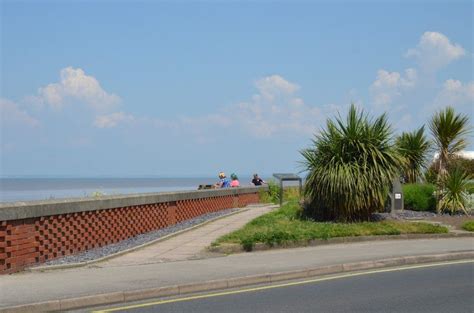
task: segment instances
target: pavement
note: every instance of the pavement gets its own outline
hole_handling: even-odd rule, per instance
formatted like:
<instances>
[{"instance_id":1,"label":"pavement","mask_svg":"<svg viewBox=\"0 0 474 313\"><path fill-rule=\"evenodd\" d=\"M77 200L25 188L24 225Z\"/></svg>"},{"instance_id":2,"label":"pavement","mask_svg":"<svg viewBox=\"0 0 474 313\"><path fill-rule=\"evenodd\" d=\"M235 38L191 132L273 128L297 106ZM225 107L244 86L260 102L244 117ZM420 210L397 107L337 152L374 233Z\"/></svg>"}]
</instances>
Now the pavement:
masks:
<instances>
[{"instance_id":1,"label":"pavement","mask_svg":"<svg viewBox=\"0 0 474 313\"><path fill-rule=\"evenodd\" d=\"M254 206L237 214L231 215L145 248L103 262L81 267L40 272L26 272L0 276L0 312L22 312L46 310L65 310L83 306L142 299L159 295L182 294L195 291L224 288L283 279L305 277L322 273L330 273L395 265L440 261L454 259L472 259L474 255L474 242L473 237L433 239L393 240L339 244L301 248L274 250L228 255L208 254L205 249L210 243L222 235L242 226L250 220L273 209L275 206ZM11 310L5 308L24 305Z\"/></svg>"}]
</instances>

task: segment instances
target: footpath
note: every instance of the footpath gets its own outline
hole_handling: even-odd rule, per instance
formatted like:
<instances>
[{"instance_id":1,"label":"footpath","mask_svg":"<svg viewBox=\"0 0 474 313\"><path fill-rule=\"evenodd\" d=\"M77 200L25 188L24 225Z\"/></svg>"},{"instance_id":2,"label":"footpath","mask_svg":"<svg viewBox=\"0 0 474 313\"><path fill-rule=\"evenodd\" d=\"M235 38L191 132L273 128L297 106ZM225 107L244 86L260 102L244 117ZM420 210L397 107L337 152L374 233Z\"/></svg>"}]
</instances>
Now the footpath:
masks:
<instances>
[{"instance_id":1,"label":"footpath","mask_svg":"<svg viewBox=\"0 0 474 313\"><path fill-rule=\"evenodd\" d=\"M275 206L254 206L235 214L225 217L144 248L106 261L75 268L59 269L41 272L35 271L0 276L0 312L29 312L45 310L66 310L84 306L136 300L153 297L182 294L192 292L241 286L257 283L266 283L286 279L307 277L340 272L428 262L436 262L457 259L474 259L474 241L472 237L401 240L370 241L345 244L335 244L311 247L274 250L228 255L219 255L206 252L206 248L213 241L222 235L240 227L252 219L273 209Z\"/></svg>"}]
</instances>

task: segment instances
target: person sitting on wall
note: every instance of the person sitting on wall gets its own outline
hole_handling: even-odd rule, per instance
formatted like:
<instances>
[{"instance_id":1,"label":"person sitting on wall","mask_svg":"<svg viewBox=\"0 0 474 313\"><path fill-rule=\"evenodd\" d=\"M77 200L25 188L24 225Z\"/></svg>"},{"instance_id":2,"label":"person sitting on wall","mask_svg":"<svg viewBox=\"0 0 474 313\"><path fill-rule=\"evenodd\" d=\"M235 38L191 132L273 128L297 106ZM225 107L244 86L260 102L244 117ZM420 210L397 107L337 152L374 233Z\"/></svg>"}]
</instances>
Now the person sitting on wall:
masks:
<instances>
[{"instance_id":1,"label":"person sitting on wall","mask_svg":"<svg viewBox=\"0 0 474 313\"><path fill-rule=\"evenodd\" d=\"M252 184L255 186L260 186L262 185L267 183L257 175L259 174L255 174L253 175Z\"/></svg>"},{"instance_id":2,"label":"person sitting on wall","mask_svg":"<svg viewBox=\"0 0 474 313\"><path fill-rule=\"evenodd\" d=\"M229 179L226 178L226 176L224 172L220 172L218 176L219 176L220 181L219 182L215 184L215 188L226 188L230 187L230 183Z\"/></svg>"},{"instance_id":3,"label":"person sitting on wall","mask_svg":"<svg viewBox=\"0 0 474 313\"><path fill-rule=\"evenodd\" d=\"M240 187L240 185L237 175L234 173L232 173L230 177L231 177L231 181L230 186L233 187Z\"/></svg>"},{"instance_id":4,"label":"person sitting on wall","mask_svg":"<svg viewBox=\"0 0 474 313\"><path fill-rule=\"evenodd\" d=\"M209 189L215 188L213 187L215 186L211 184L207 184L205 185L202 184L198 186L198 190Z\"/></svg>"}]
</instances>

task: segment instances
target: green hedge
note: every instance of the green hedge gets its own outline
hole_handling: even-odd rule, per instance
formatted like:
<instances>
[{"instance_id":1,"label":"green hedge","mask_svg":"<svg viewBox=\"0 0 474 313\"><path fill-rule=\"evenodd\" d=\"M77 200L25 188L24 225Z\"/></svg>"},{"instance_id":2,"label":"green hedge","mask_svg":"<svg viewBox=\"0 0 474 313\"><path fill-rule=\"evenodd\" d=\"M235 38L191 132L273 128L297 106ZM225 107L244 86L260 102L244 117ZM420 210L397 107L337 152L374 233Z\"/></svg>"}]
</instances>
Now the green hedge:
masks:
<instances>
[{"instance_id":1,"label":"green hedge","mask_svg":"<svg viewBox=\"0 0 474 313\"><path fill-rule=\"evenodd\" d=\"M468 221L464 223L463 222L462 228L465 230L469 231L474 232L474 220L470 220L472 221Z\"/></svg>"},{"instance_id":2,"label":"green hedge","mask_svg":"<svg viewBox=\"0 0 474 313\"><path fill-rule=\"evenodd\" d=\"M436 207L436 200L434 194L436 187L431 184L406 184L401 188L403 188L404 200L404 205L405 209L413 210L418 211L435 211Z\"/></svg>"}]
</instances>

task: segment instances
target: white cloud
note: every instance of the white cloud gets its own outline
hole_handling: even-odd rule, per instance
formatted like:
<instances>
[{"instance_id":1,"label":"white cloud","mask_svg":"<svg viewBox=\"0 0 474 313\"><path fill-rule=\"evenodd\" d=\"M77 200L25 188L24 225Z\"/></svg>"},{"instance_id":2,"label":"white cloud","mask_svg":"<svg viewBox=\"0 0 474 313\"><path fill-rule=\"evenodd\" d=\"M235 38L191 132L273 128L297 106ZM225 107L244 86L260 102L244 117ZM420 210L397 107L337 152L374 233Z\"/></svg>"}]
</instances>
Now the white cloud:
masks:
<instances>
[{"instance_id":1,"label":"white cloud","mask_svg":"<svg viewBox=\"0 0 474 313\"><path fill-rule=\"evenodd\" d=\"M438 108L446 106L456 106L458 107L467 105L468 109L472 110L474 106L474 81L464 83L458 80L450 79L445 81L441 90L436 97L434 101L434 107Z\"/></svg>"},{"instance_id":2,"label":"white cloud","mask_svg":"<svg viewBox=\"0 0 474 313\"><path fill-rule=\"evenodd\" d=\"M257 80L254 85L258 89L259 93L252 96L250 101L241 102L226 109L225 111L232 119L236 123L242 128L255 137L269 137L277 133L312 134L316 131L325 115L321 109L308 105L299 97L295 94L299 89L298 85L289 81L278 75L273 75Z\"/></svg>"},{"instance_id":3,"label":"white cloud","mask_svg":"<svg viewBox=\"0 0 474 313\"><path fill-rule=\"evenodd\" d=\"M405 69L405 75L403 76L398 72L389 72L383 69L378 71L376 79L370 87L370 91L374 104L377 108L386 110L396 97L401 96L403 92L416 86L417 80L417 72L414 68Z\"/></svg>"},{"instance_id":4,"label":"white cloud","mask_svg":"<svg viewBox=\"0 0 474 313\"><path fill-rule=\"evenodd\" d=\"M123 123L129 123L134 121L135 119L133 115L127 114L123 112L115 112L110 114L97 116L94 122L94 126L98 127L99 128L112 128L118 126L118 124Z\"/></svg>"},{"instance_id":5,"label":"white cloud","mask_svg":"<svg viewBox=\"0 0 474 313\"><path fill-rule=\"evenodd\" d=\"M282 77L278 75L272 75L260 79L255 82L255 85L261 94L257 96L262 96L270 100L280 95L285 95L291 94L297 91L300 87L297 85L286 80Z\"/></svg>"},{"instance_id":6,"label":"white cloud","mask_svg":"<svg viewBox=\"0 0 474 313\"><path fill-rule=\"evenodd\" d=\"M60 70L60 82L56 83L52 83L39 89L37 98L38 100L48 104L54 109L60 109L69 101L82 101L93 109L98 112L109 112L115 108L120 101L120 98L116 95L108 93L103 89L98 81L95 77L86 75L84 71L79 68L68 67Z\"/></svg>"},{"instance_id":7,"label":"white cloud","mask_svg":"<svg viewBox=\"0 0 474 313\"><path fill-rule=\"evenodd\" d=\"M448 37L441 33L435 32L425 32L421 37L419 42L416 48L407 50L406 57L413 57L417 59L423 69L430 71L434 71L447 65L453 61L465 55L465 50L458 44L452 44Z\"/></svg>"},{"instance_id":8,"label":"white cloud","mask_svg":"<svg viewBox=\"0 0 474 313\"><path fill-rule=\"evenodd\" d=\"M0 116L2 121L2 125L16 125L32 127L36 127L40 125L40 122L25 111L19 108L19 106L14 102L4 98L0 98Z\"/></svg>"}]
</instances>

